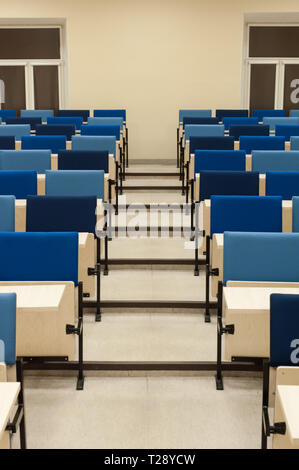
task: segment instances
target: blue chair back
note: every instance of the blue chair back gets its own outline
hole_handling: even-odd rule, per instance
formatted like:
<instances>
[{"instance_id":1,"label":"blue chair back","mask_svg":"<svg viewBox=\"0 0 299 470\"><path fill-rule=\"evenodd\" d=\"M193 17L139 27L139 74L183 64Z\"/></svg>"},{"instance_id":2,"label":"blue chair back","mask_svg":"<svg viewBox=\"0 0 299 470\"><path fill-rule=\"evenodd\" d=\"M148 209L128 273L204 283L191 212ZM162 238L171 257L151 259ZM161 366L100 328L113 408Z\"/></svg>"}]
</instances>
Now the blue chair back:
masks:
<instances>
[{"instance_id":1,"label":"blue chair back","mask_svg":"<svg viewBox=\"0 0 299 470\"><path fill-rule=\"evenodd\" d=\"M72 150L88 150L107 151L115 156L116 152L116 140L115 136L89 136L83 135L85 136L73 136L72 141Z\"/></svg>"},{"instance_id":2,"label":"blue chair back","mask_svg":"<svg viewBox=\"0 0 299 470\"><path fill-rule=\"evenodd\" d=\"M51 154L50 150L0 150L0 170L36 170L38 174L43 174L47 170L51 170Z\"/></svg>"},{"instance_id":3,"label":"blue chair back","mask_svg":"<svg viewBox=\"0 0 299 470\"><path fill-rule=\"evenodd\" d=\"M0 257L2 262L0 264L0 281L71 281L78 285L78 233L70 232L66 233L56 232L49 233L31 232L20 232L10 233L0 232Z\"/></svg>"},{"instance_id":4,"label":"blue chair back","mask_svg":"<svg viewBox=\"0 0 299 470\"><path fill-rule=\"evenodd\" d=\"M42 120L42 122L47 122L47 118L53 116L54 116L54 111L49 109L45 110L35 109L37 110L21 110L20 115L22 117L40 117Z\"/></svg>"},{"instance_id":5,"label":"blue chair back","mask_svg":"<svg viewBox=\"0 0 299 470\"><path fill-rule=\"evenodd\" d=\"M84 151L73 150L69 151L65 151L59 152L58 157L58 170L102 170L106 173L109 173L109 155L108 151Z\"/></svg>"},{"instance_id":6,"label":"blue chair back","mask_svg":"<svg viewBox=\"0 0 299 470\"><path fill-rule=\"evenodd\" d=\"M6 110L0 110L0 117L4 123L5 121L6 123L6 119L11 117L12 118L16 117L16 110L8 109Z\"/></svg>"},{"instance_id":7,"label":"blue chair back","mask_svg":"<svg viewBox=\"0 0 299 470\"><path fill-rule=\"evenodd\" d=\"M227 130L233 125L247 125L245 126L252 125L257 125L259 122L258 118L250 117L223 117L223 124L225 128L225 130Z\"/></svg>"},{"instance_id":8,"label":"blue chair back","mask_svg":"<svg viewBox=\"0 0 299 470\"><path fill-rule=\"evenodd\" d=\"M50 170L52 171L46 171L46 195L53 196L94 196L104 200L104 171L100 170L60 170L56 171Z\"/></svg>"},{"instance_id":9,"label":"blue chair back","mask_svg":"<svg viewBox=\"0 0 299 470\"><path fill-rule=\"evenodd\" d=\"M190 154L194 153L195 150L234 150L234 138L232 137L196 137L190 136Z\"/></svg>"},{"instance_id":10,"label":"blue chair back","mask_svg":"<svg viewBox=\"0 0 299 470\"><path fill-rule=\"evenodd\" d=\"M66 137L63 135L38 135L36 136L28 136L22 137L21 143L22 149L28 150L39 149L47 149L51 151L51 153L57 154L61 150L66 150Z\"/></svg>"},{"instance_id":11,"label":"blue chair back","mask_svg":"<svg viewBox=\"0 0 299 470\"><path fill-rule=\"evenodd\" d=\"M210 170L223 171L246 171L246 156L245 151L223 150L195 150L194 165L194 174L199 173L202 171Z\"/></svg>"},{"instance_id":12,"label":"blue chair back","mask_svg":"<svg viewBox=\"0 0 299 470\"><path fill-rule=\"evenodd\" d=\"M15 137L13 136L0 136L0 149L4 149L8 150L8 149L12 150L15 149Z\"/></svg>"},{"instance_id":13,"label":"blue chair back","mask_svg":"<svg viewBox=\"0 0 299 470\"><path fill-rule=\"evenodd\" d=\"M272 367L285 366L298 366L298 354L295 353L295 362L293 357L294 349L298 347L298 342L296 342L294 346L293 341L297 340L299 327L299 295L291 294L270 294L270 364Z\"/></svg>"},{"instance_id":14,"label":"blue chair back","mask_svg":"<svg viewBox=\"0 0 299 470\"><path fill-rule=\"evenodd\" d=\"M218 121L223 121L223 118L226 117L248 117L248 110L246 109L216 109L216 117L220 120Z\"/></svg>"},{"instance_id":15,"label":"blue chair back","mask_svg":"<svg viewBox=\"0 0 299 470\"><path fill-rule=\"evenodd\" d=\"M48 117L47 120L47 124L54 125L73 125L78 130L80 130L83 122L83 118L81 117L74 117L70 116L68 117L64 116L66 117Z\"/></svg>"},{"instance_id":16,"label":"blue chair back","mask_svg":"<svg viewBox=\"0 0 299 470\"><path fill-rule=\"evenodd\" d=\"M246 154L250 154L254 150L285 150L285 138L281 136L240 136L240 150L245 150Z\"/></svg>"},{"instance_id":17,"label":"blue chair back","mask_svg":"<svg viewBox=\"0 0 299 470\"><path fill-rule=\"evenodd\" d=\"M4 125L0 125L0 136L14 136L16 140L20 140L24 136L30 136L30 125L28 124L15 125L11 124L8 124Z\"/></svg>"},{"instance_id":18,"label":"blue chair back","mask_svg":"<svg viewBox=\"0 0 299 470\"><path fill-rule=\"evenodd\" d=\"M299 282L299 234L291 233L268 233L246 232L224 232L223 280L225 285L227 281L252 281L275 282Z\"/></svg>"},{"instance_id":19,"label":"blue chair back","mask_svg":"<svg viewBox=\"0 0 299 470\"><path fill-rule=\"evenodd\" d=\"M115 136L116 140L120 141L120 128L119 126L111 125L94 125L86 124L88 125L83 125L81 129L81 135L88 135L109 136Z\"/></svg>"},{"instance_id":20,"label":"blue chair back","mask_svg":"<svg viewBox=\"0 0 299 470\"><path fill-rule=\"evenodd\" d=\"M217 118L215 117L183 117L183 126L185 129L185 125L214 125L219 124L219 122Z\"/></svg>"},{"instance_id":21,"label":"blue chair back","mask_svg":"<svg viewBox=\"0 0 299 470\"><path fill-rule=\"evenodd\" d=\"M108 126L117 126L122 129L123 125L123 118L121 117L89 117L88 120L88 125L92 125L101 126L103 125Z\"/></svg>"},{"instance_id":22,"label":"blue chair back","mask_svg":"<svg viewBox=\"0 0 299 470\"><path fill-rule=\"evenodd\" d=\"M93 112L94 117L120 117L124 120L122 121L126 121L126 110L124 109L102 109L100 110L94 110L94 114Z\"/></svg>"},{"instance_id":23,"label":"blue chair back","mask_svg":"<svg viewBox=\"0 0 299 470\"><path fill-rule=\"evenodd\" d=\"M266 195L272 196L273 195L280 195L285 200L291 200L295 196L299 196L299 171L285 171L283 172L275 171L273 172L266 172Z\"/></svg>"},{"instance_id":24,"label":"blue chair back","mask_svg":"<svg viewBox=\"0 0 299 470\"><path fill-rule=\"evenodd\" d=\"M82 117L83 121L86 123L90 114L89 110L58 110L57 113L57 117Z\"/></svg>"},{"instance_id":25,"label":"blue chair back","mask_svg":"<svg viewBox=\"0 0 299 470\"><path fill-rule=\"evenodd\" d=\"M287 124L290 125L298 125L299 123L299 117L264 117L263 122L265 123L263 124L269 125L271 131L274 131L277 125Z\"/></svg>"},{"instance_id":26,"label":"blue chair back","mask_svg":"<svg viewBox=\"0 0 299 470\"><path fill-rule=\"evenodd\" d=\"M15 196L9 195L1 195L0 198L0 232L14 232L15 230Z\"/></svg>"},{"instance_id":27,"label":"blue chair back","mask_svg":"<svg viewBox=\"0 0 299 470\"><path fill-rule=\"evenodd\" d=\"M291 136L290 139L290 150L299 150L299 136Z\"/></svg>"},{"instance_id":28,"label":"blue chair back","mask_svg":"<svg viewBox=\"0 0 299 470\"><path fill-rule=\"evenodd\" d=\"M292 117L299 117L299 109L294 109L289 111L289 116Z\"/></svg>"},{"instance_id":29,"label":"blue chair back","mask_svg":"<svg viewBox=\"0 0 299 470\"><path fill-rule=\"evenodd\" d=\"M96 225L96 213L97 201L96 197L88 196L77 196L73 197L65 196L31 196L27 198L26 217L26 232L82 232L95 233Z\"/></svg>"},{"instance_id":30,"label":"blue chair back","mask_svg":"<svg viewBox=\"0 0 299 470\"><path fill-rule=\"evenodd\" d=\"M56 136L60 135L65 136L67 140L71 140L73 135L75 135L76 131L75 125L66 125L59 124L61 125L51 124L44 124L40 125L36 125L36 135L44 135L48 136L49 135Z\"/></svg>"},{"instance_id":31,"label":"blue chair back","mask_svg":"<svg viewBox=\"0 0 299 470\"><path fill-rule=\"evenodd\" d=\"M269 110L261 109L253 109L252 114L253 117L257 117L259 120L259 122L262 122L265 116L266 117L284 117L286 116L286 112L285 110L277 109L267 109Z\"/></svg>"},{"instance_id":32,"label":"blue chair back","mask_svg":"<svg viewBox=\"0 0 299 470\"><path fill-rule=\"evenodd\" d=\"M190 137L210 137L214 136L223 137L224 135L224 126L222 125L186 125L185 128L185 140L190 140Z\"/></svg>"},{"instance_id":33,"label":"blue chair back","mask_svg":"<svg viewBox=\"0 0 299 470\"><path fill-rule=\"evenodd\" d=\"M215 233L224 233L225 231L254 232L282 232L282 198L278 196L269 197L255 196L211 196L211 215L210 230L211 236Z\"/></svg>"},{"instance_id":34,"label":"blue chair back","mask_svg":"<svg viewBox=\"0 0 299 470\"><path fill-rule=\"evenodd\" d=\"M295 232L299 232L299 198L298 196L294 196L292 199L292 231Z\"/></svg>"},{"instance_id":35,"label":"blue chair back","mask_svg":"<svg viewBox=\"0 0 299 470\"><path fill-rule=\"evenodd\" d=\"M1 293L0 296L0 362L3 362L8 365L14 365L16 361L16 306L17 308L16 293Z\"/></svg>"},{"instance_id":36,"label":"blue chair back","mask_svg":"<svg viewBox=\"0 0 299 470\"><path fill-rule=\"evenodd\" d=\"M229 129L229 135L234 137L236 139L234 140L239 140L240 136L269 136L269 126L267 125L263 125L259 124L257 125L231 125Z\"/></svg>"},{"instance_id":37,"label":"blue chair back","mask_svg":"<svg viewBox=\"0 0 299 470\"><path fill-rule=\"evenodd\" d=\"M17 125L24 124L29 124L31 129L34 130L36 129L36 125L41 124L42 120L41 117L30 117L32 118L26 117L22 117L18 118L14 117L7 117L6 122L6 124L13 124Z\"/></svg>"},{"instance_id":38,"label":"blue chair back","mask_svg":"<svg viewBox=\"0 0 299 470\"><path fill-rule=\"evenodd\" d=\"M257 150L253 150L252 153L252 170L257 171L261 173L265 173L268 171L299 171L299 152L295 151Z\"/></svg>"},{"instance_id":39,"label":"blue chair back","mask_svg":"<svg viewBox=\"0 0 299 470\"><path fill-rule=\"evenodd\" d=\"M184 117L196 117L209 118L212 116L212 112L211 109L180 109L179 112L179 123L182 123Z\"/></svg>"},{"instance_id":40,"label":"blue chair back","mask_svg":"<svg viewBox=\"0 0 299 470\"><path fill-rule=\"evenodd\" d=\"M299 125L297 124L295 125L283 124L281 125L276 125L275 128L275 135L280 136L284 136L287 141L290 141L291 136L299 136Z\"/></svg>"},{"instance_id":41,"label":"blue chair back","mask_svg":"<svg viewBox=\"0 0 299 470\"><path fill-rule=\"evenodd\" d=\"M235 171L231 172L227 171L202 171L200 174L200 201L211 198L212 195L259 195L259 174L255 172L241 172Z\"/></svg>"},{"instance_id":42,"label":"blue chair back","mask_svg":"<svg viewBox=\"0 0 299 470\"><path fill-rule=\"evenodd\" d=\"M37 195L37 171L10 171L2 170L0 173L0 195L14 195L18 199L26 199L28 195Z\"/></svg>"}]
</instances>

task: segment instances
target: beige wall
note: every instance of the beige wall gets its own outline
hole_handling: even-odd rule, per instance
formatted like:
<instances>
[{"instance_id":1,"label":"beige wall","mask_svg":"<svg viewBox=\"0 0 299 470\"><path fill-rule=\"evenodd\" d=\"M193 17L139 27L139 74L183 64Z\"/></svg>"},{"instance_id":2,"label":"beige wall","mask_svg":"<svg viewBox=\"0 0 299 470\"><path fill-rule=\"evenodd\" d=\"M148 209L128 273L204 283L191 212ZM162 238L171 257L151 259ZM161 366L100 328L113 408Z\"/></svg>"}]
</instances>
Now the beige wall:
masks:
<instances>
[{"instance_id":1,"label":"beige wall","mask_svg":"<svg viewBox=\"0 0 299 470\"><path fill-rule=\"evenodd\" d=\"M299 11L298 0L141 0L0 0L1 18L66 18L67 24L69 67L69 87L70 107L76 108L115 107L126 107L128 114L131 158L175 158L175 144L178 109L189 107L211 108L222 107L240 107L242 46L244 13L253 12L278 12Z\"/></svg>"}]
</instances>

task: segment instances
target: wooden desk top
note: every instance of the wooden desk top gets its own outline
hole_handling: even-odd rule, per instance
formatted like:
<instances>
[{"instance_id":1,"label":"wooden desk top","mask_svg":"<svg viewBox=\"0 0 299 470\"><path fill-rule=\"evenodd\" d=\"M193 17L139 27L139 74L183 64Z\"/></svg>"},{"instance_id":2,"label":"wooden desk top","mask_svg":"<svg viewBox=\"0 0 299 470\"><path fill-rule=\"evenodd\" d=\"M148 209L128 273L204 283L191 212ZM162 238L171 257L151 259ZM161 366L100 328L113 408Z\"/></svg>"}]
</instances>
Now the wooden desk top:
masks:
<instances>
[{"instance_id":1,"label":"wooden desk top","mask_svg":"<svg viewBox=\"0 0 299 470\"><path fill-rule=\"evenodd\" d=\"M299 386L293 385L278 385L277 390L278 395L280 400L281 406L286 422L288 432L295 446L299 446Z\"/></svg>"},{"instance_id":2,"label":"wooden desk top","mask_svg":"<svg viewBox=\"0 0 299 470\"><path fill-rule=\"evenodd\" d=\"M234 311L238 312L242 311L246 311L246 313L255 313L258 311L269 311L270 307L270 296L272 293L291 294L299 294L299 287L244 287L231 286L223 288L223 295L227 310L231 313Z\"/></svg>"},{"instance_id":3,"label":"wooden desk top","mask_svg":"<svg viewBox=\"0 0 299 470\"><path fill-rule=\"evenodd\" d=\"M17 308L19 309L31 311L34 309L42 310L41 309L49 311L58 309L66 288L65 284L53 284L43 285L40 284L36 285L0 285L0 293L6 293L15 292L17 295Z\"/></svg>"},{"instance_id":4,"label":"wooden desk top","mask_svg":"<svg viewBox=\"0 0 299 470\"><path fill-rule=\"evenodd\" d=\"M0 385L0 440L5 430L9 420L9 418L12 412L20 390L20 383L16 382L1 382Z\"/></svg>"}]
</instances>

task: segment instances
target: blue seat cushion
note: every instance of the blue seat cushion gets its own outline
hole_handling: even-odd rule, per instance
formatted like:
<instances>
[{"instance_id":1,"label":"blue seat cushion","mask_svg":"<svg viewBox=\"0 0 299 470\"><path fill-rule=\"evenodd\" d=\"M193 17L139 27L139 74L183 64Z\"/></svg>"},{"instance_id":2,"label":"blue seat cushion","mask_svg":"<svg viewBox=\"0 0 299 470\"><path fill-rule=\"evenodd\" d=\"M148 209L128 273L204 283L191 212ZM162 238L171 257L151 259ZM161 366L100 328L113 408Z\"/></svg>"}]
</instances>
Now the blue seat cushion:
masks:
<instances>
[{"instance_id":1,"label":"blue seat cushion","mask_svg":"<svg viewBox=\"0 0 299 470\"><path fill-rule=\"evenodd\" d=\"M299 314L299 295L291 294L270 294L270 364L272 367L285 366L298 366L299 362L299 354L295 352L298 348Z\"/></svg>"},{"instance_id":2,"label":"blue seat cushion","mask_svg":"<svg viewBox=\"0 0 299 470\"><path fill-rule=\"evenodd\" d=\"M219 137L223 137L224 135L224 126L222 125L186 125L185 128L185 140L190 140L190 137L210 137L214 137L218 136Z\"/></svg>"},{"instance_id":3,"label":"blue seat cushion","mask_svg":"<svg viewBox=\"0 0 299 470\"><path fill-rule=\"evenodd\" d=\"M248 117L248 110L244 109L216 109L216 117L220 120L218 121L222 121L224 117Z\"/></svg>"},{"instance_id":4,"label":"blue seat cushion","mask_svg":"<svg viewBox=\"0 0 299 470\"><path fill-rule=\"evenodd\" d=\"M255 172L241 172L235 171L231 172L227 171L204 171L200 173L200 201L208 199L213 195L259 195L259 174Z\"/></svg>"},{"instance_id":5,"label":"blue seat cushion","mask_svg":"<svg viewBox=\"0 0 299 470\"><path fill-rule=\"evenodd\" d=\"M223 280L225 285L227 281L253 281L276 282L299 282L299 234L291 233L267 233L245 232L224 232Z\"/></svg>"},{"instance_id":6,"label":"blue seat cushion","mask_svg":"<svg viewBox=\"0 0 299 470\"><path fill-rule=\"evenodd\" d=\"M285 137L281 136L240 136L240 150L245 150L246 154L250 154L254 150L285 150Z\"/></svg>"},{"instance_id":7,"label":"blue seat cushion","mask_svg":"<svg viewBox=\"0 0 299 470\"><path fill-rule=\"evenodd\" d=\"M292 135L293 136L299 136L299 125L293 125L283 124L281 125L276 125L275 130L275 135L280 136L284 136L287 141L289 141Z\"/></svg>"},{"instance_id":8,"label":"blue seat cushion","mask_svg":"<svg viewBox=\"0 0 299 470\"><path fill-rule=\"evenodd\" d=\"M41 124L42 120L41 117L23 117L19 118L13 117L7 117L6 122L6 124L29 124L32 130L34 130L36 129L36 125Z\"/></svg>"},{"instance_id":9,"label":"blue seat cushion","mask_svg":"<svg viewBox=\"0 0 299 470\"><path fill-rule=\"evenodd\" d=\"M0 195L0 232L14 232L15 228L15 196L9 195Z\"/></svg>"},{"instance_id":10,"label":"blue seat cushion","mask_svg":"<svg viewBox=\"0 0 299 470\"><path fill-rule=\"evenodd\" d=\"M268 124L270 126L270 130L275 131L277 125L287 124L291 125L293 124L294 125L299 124L299 118L297 117L264 117L264 121L263 119L264 124Z\"/></svg>"},{"instance_id":11,"label":"blue seat cushion","mask_svg":"<svg viewBox=\"0 0 299 470\"><path fill-rule=\"evenodd\" d=\"M0 170L36 170L40 174L44 174L46 169L51 169L51 154L50 150L0 150Z\"/></svg>"},{"instance_id":12,"label":"blue seat cushion","mask_svg":"<svg viewBox=\"0 0 299 470\"><path fill-rule=\"evenodd\" d=\"M14 150L15 148L15 137L13 136L0 136L0 149L4 149L9 150L7 149Z\"/></svg>"},{"instance_id":13,"label":"blue seat cushion","mask_svg":"<svg viewBox=\"0 0 299 470\"><path fill-rule=\"evenodd\" d=\"M6 119L10 117L14 118L15 116L16 118L16 110L9 109L5 110L1 109L0 112L0 117L4 123L5 121L6 123Z\"/></svg>"},{"instance_id":14,"label":"blue seat cushion","mask_svg":"<svg viewBox=\"0 0 299 470\"><path fill-rule=\"evenodd\" d=\"M195 150L234 150L234 138L232 137L194 137L190 136L190 154L194 153Z\"/></svg>"},{"instance_id":15,"label":"blue seat cushion","mask_svg":"<svg viewBox=\"0 0 299 470\"><path fill-rule=\"evenodd\" d=\"M82 117L84 122L87 122L88 118L90 114L89 110L58 110L57 113L57 117Z\"/></svg>"},{"instance_id":16,"label":"blue seat cushion","mask_svg":"<svg viewBox=\"0 0 299 470\"><path fill-rule=\"evenodd\" d=\"M72 141L72 150L88 150L107 151L115 156L116 148L116 140L115 136L89 136L83 135L85 136L73 136Z\"/></svg>"},{"instance_id":17,"label":"blue seat cushion","mask_svg":"<svg viewBox=\"0 0 299 470\"><path fill-rule=\"evenodd\" d=\"M28 136L22 137L22 149L47 149L51 150L51 153L57 153L61 150L66 150L66 137L63 135L38 135L36 136Z\"/></svg>"},{"instance_id":18,"label":"blue seat cushion","mask_svg":"<svg viewBox=\"0 0 299 470\"><path fill-rule=\"evenodd\" d=\"M119 126L111 125L96 125L86 124L88 125L83 125L81 129L81 135L88 135L109 136L115 136L116 140L120 140L120 128Z\"/></svg>"},{"instance_id":19,"label":"blue seat cushion","mask_svg":"<svg viewBox=\"0 0 299 470\"><path fill-rule=\"evenodd\" d=\"M46 171L46 195L63 196L94 196L104 200L104 171L100 170L60 170L56 171L50 170L52 171Z\"/></svg>"},{"instance_id":20,"label":"blue seat cushion","mask_svg":"<svg viewBox=\"0 0 299 470\"><path fill-rule=\"evenodd\" d=\"M276 171L272 172L266 172L266 195L272 196L273 195L280 195L285 200L290 200L294 196L299 196L299 172L295 171L285 171L283 172Z\"/></svg>"},{"instance_id":21,"label":"blue seat cushion","mask_svg":"<svg viewBox=\"0 0 299 470\"><path fill-rule=\"evenodd\" d=\"M4 125L0 125L0 135L3 136L14 136L16 140L20 140L24 136L30 136L30 125L28 124L12 125L14 124L8 124Z\"/></svg>"},{"instance_id":22,"label":"blue seat cushion","mask_svg":"<svg viewBox=\"0 0 299 470\"><path fill-rule=\"evenodd\" d=\"M246 156L245 151L231 150L195 150L194 165L194 174L199 173L206 170L227 171L245 171L246 167Z\"/></svg>"},{"instance_id":23,"label":"blue seat cushion","mask_svg":"<svg viewBox=\"0 0 299 470\"><path fill-rule=\"evenodd\" d=\"M29 232L82 232L95 233L96 225L96 213L97 201L96 197L88 196L75 196L71 197L67 196L31 196L27 198L26 219L26 231Z\"/></svg>"},{"instance_id":24,"label":"blue seat cushion","mask_svg":"<svg viewBox=\"0 0 299 470\"><path fill-rule=\"evenodd\" d=\"M112 126L110 125L116 126L119 128L123 128L124 122L123 118L121 117L113 117L107 116L109 117L89 117L88 120L88 125L92 125L101 126L105 125L106 126Z\"/></svg>"},{"instance_id":25,"label":"blue seat cushion","mask_svg":"<svg viewBox=\"0 0 299 470\"><path fill-rule=\"evenodd\" d=\"M16 171L2 170L0 173L0 195L14 195L18 199L26 199L28 195L37 195L37 171Z\"/></svg>"},{"instance_id":26,"label":"blue seat cushion","mask_svg":"<svg viewBox=\"0 0 299 470\"><path fill-rule=\"evenodd\" d=\"M255 232L282 232L282 198L279 196L268 197L256 196L211 196L211 237L215 233L224 233L224 231Z\"/></svg>"},{"instance_id":27,"label":"blue seat cushion","mask_svg":"<svg viewBox=\"0 0 299 470\"><path fill-rule=\"evenodd\" d=\"M1 293L0 296L0 362L4 362L8 365L13 365L16 361L16 293Z\"/></svg>"},{"instance_id":28,"label":"blue seat cushion","mask_svg":"<svg viewBox=\"0 0 299 470\"><path fill-rule=\"evenodd\" d=\"M58 169L63 170L102 170L106 173L109 173L109 156L108 151L89 151L69 150L65 151L59 152L58 157Z\"/></svg>"},{"instance_id":29,"label":"blue seat cushion","mask_svg":"<svg viewBox=\"0 0 299 470\"><path fill-rule=\"evenodd\" d=\"M42 122L46 122L48 117L50 117L54 116L54 111L50 109L43 110L39 109L30 109L28 110L21 110L20 115L22 117L40 117L42 120Z\"/></svg>"},{"instance_id":30,"label":"blue seat cushion","mask_svg":"<svg viewBox=\"0 0 299 470\"><path fill-rule=\"evenodd\" d=\"M258 118L260 122L264 120L262 119L265 117L283 117L286 115L286 111L282 109L267 109L269 110L261 109L254 109L252 112L252 116Z\"/></svg>"},{"instance_id":31,"label":"blue seat cushion","mask_svg":"<svg viewBox=\"0 0 299 470\"><path fill-rule=\"evenodd\" d=\"M71 140L73 135L75 135L76 131L75 125L65 124L64 125L60 124L56 125L57 124L43 124L41 125L37 125L36 128L36 135L50 135L54 136L61 135L65 136L67 140Z\"/></svg>"},{"instance_id":32,"label":"blue seat cushion","mask_svg":"<svg viewBox=\"0 0 299 470\"><path fill-rule=\"evenodd\" d=\"M8 233L0 232L0 256L2 261L0 264L0 281L71 281L78 285L78 233L72 232L65 233L57 232L46 233L32 232L24 232Z\"/></svg>"},{"instance_id":33,"label":"blue seat cushion","mask_svg":"<svg viewBox=\"0 0 299 470\"><path fill-rule=\"evenodd\" d=\"M122 117L123 120L126 121L126 110L124 109L104 109L100 110L94 110L94 117Z\"/></svg>"},{"instance_id":34,"label":"blue seat cushion","mask_svg":"<svg viewBox=\"0 0 299 470\"><path fill-rule=\"evenodd\" d=\"M233 125L257 125L259 122L258 118L250 117L223 117L223 124L225 128L225 130L227 130Z\"/></svg>"},{"instance_id":35,"label":"blue seat cushion","mask_svg":"<svg viewBox=\"0 0 299 470\"><path fill-rule=\"evenodd\" d=\"M252 170L257 171L261 173L265 173L268 171L299 171L299 151L276 151L268 150L262 151L256 150L252 152Z\"/></svg>"},{"instance_id":36,"label":"blue seat cushion","mask_svg":"<svg viewBox=\"0 0 299 470\"><path fill-rule=\"evenodd\" d=\"M269 136L269 126L267 125L261 125L257 124L259 125L231 125L229 129L229 134L235 138L235 140L239 140L240 136Z\"/></svg>"},{"instance_id":37,"label":"blue seat cushion","mask_svg":"<svg viewBox=\"0 0 299 470\"><path fill-rule=\"evenodd\" d=\"M68 116L62 117L48 117L47 120L47 124L53 125L51 124L58 125L64 125L68 124L73 125L75 126L77 130L80 130L82 125L83 119L82 117L71 117L73 116L67 117Z\"/></svg>"},{"instance_id":38,"label":"blue seat cushion","mask_svg":"<svg viewBox=\"0 0 299 470\"><path fill-rule=\"evenodd\" d=\"M219 120L215 117L191 117L185 116L187 117L183 117L183 127L185 127L185 125L212 125L219 124Z\"/></svg>"}]
</instances>

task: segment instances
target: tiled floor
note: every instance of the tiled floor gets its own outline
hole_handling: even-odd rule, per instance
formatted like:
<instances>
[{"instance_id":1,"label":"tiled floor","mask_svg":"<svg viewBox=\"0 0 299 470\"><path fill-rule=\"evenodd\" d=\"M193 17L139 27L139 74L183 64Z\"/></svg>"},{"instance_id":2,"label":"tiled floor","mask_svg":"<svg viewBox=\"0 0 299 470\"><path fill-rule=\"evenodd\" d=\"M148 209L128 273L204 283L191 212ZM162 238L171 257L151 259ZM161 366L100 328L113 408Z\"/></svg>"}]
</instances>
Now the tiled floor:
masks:
<instances>
[{"instance_id":1,"label":"tiled floor","mask_svg":"<svg viewBox=\"0 0 299 470\"><path fill-rule=\"evenodd\" d=\"M75 391L75 377L43 376L26 376L25 389L28 447L33 448L251 448L258 448L260 443L261 415L261 379L251 377L225 377L225 391L216 391L213 373L198 374L117 372L86 375L84 392ZM100 323L96 323L92 314L84 315L84 356L87 361L214 361L216 357L216 322L213 316L210 324L204 323L202 311L191 310L187 311L152 311L147 309L136 311L135 310L104 312ZM131 268L127 266L113 266L108 277L102 277L102 299L107 300L204 300L204 271L194 278L192 266L169 266L159 267L150 265ZM113 240L110 245L110 258L174 258L193 259L193 251L184 248L184 239L147 239ZM180 192L134 191L126 193L127 202L185 202ZM131 171L177 171L172 166L155 165L151 168L136 165ZM148 184L146 178L139 184ZM126 184L131 184L129 177Z\"/></svg>"}]
</instances>

